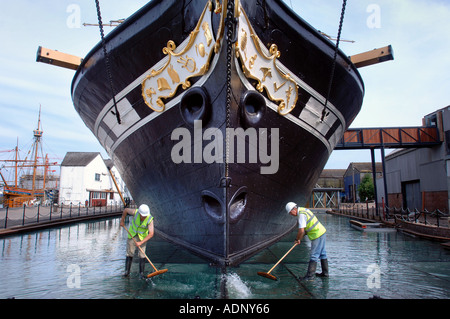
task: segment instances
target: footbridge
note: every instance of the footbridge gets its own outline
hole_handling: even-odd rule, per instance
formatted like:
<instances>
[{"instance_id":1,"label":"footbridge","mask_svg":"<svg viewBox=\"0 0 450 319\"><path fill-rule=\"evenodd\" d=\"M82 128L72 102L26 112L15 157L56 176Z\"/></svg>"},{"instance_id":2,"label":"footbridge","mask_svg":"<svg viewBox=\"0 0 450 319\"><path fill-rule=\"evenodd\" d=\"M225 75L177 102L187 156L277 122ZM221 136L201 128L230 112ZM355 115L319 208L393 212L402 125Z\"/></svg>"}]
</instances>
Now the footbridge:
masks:
<instances>
[{"instance_id":1,"label":"footbridge","mask_svg":"<svg viewBox=\"0 0 450 319\"><path fill-rule=\"evenodd\" d=\"M405 148L414 148L431 147L439 145L443 142L439 133L438 127L400 127L398 128L360 128L350 129L345 132L343 137L338 143L334 150L359 149Z\"/></svg>"},{"instance_id":2,"label":"footbridge","mask_svg":"<svg viewBox=\"0 0 450 319\"><path fill-rule=\"evenodd\" d=\"M386 206L389 206L387 194L385 158L385 148L393 149L412 148L428 148L438 146L442 144L444 140L444 134L441 121L435 121L432 126L412 127L369 128L359 128L349 129L345 132L343 137L334 149L337 150L351 150L366 149L371 151L372 168L375 193L375 200L376 210L378 213L377 190L376 184L375 153L375 149L379 149L381 154L384 188L385 192L384 197Z\"/></svg>"}]
</instances>

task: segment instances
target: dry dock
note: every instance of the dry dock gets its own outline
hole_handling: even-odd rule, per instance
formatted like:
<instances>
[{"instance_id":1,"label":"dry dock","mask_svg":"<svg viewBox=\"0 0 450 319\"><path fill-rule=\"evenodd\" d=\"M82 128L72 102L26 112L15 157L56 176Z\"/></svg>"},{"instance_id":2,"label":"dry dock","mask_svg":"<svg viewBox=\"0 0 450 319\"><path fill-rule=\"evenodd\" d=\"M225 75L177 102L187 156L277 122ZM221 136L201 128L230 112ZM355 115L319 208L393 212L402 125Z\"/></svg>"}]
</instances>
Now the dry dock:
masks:
<instances>
[{"instance_id":1,"label":"dry dock","mask_svg":"<svg viewBox=\"0 0 450 319\"><path fill-rule=\"evenodd\" d=\"M308 264L310 243L306 240L292 251L272 273L280 280L270 281L257 275L257 271L267 271L279 260L292 245L295 237L295 232L244 262L239 267L222 269L211 266L202 259L157 237L153 239L147 247L147 254L157 268L168 268L167 273L147 281L139 279L137 262L133 264L131 278L125 279L121 277L124 267L126 236L119 226L119 218L111 218L49 228L0 238L0 279L1 283L0 298L52 298L191 299L197 298L206 299L368 299L374 296L386 299L450 299L450 252L438 243L409 236L399 232L361 232L350 227L348 218L318 212L318 217L327 229L327 250L331 275L328 279L318 278L311 282L301 282L296 278L305 274ZM150 264L145 269L150 272Z\"/></svg>"}]
</instances>

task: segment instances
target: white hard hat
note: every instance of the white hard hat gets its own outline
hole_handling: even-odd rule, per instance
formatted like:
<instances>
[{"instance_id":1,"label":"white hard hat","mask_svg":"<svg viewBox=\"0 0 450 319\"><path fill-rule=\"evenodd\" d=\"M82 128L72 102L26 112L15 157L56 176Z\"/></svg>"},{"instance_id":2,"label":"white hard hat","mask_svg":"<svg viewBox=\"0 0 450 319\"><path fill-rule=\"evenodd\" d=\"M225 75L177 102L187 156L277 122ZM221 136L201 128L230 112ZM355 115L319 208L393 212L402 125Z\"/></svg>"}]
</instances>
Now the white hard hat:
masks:
<instances>
[{"instance_id":1,"label":"white hard hat","mask_svg":"<svg viewBox=\"0 0 450 319\"><path fill-rule=\"evenodd\" d=\"M285 208L288 214L289 214L292 209L297 206L297 204L293 202L289 202L286 206Z\"/></svg>"},{"instance_id":2,"label":"white hard hat","mask_svg":"<svg viewBox=\"0 0 450 319\"><path fill-rule=\"evenodd\" d=\"M150 209L146 204L142 204L141 206L140 204L138 211L141 216L146 217L150 215Z\"/></svg>"}]
</instances>

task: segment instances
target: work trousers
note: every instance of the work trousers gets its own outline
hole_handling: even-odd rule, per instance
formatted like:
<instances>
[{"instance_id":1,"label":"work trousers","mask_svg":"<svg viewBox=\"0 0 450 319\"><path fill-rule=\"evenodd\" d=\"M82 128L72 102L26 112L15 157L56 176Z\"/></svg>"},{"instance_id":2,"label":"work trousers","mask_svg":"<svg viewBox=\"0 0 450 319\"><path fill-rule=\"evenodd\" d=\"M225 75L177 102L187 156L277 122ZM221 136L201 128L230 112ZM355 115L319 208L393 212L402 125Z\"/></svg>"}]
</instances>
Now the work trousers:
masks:
<instances>
[{"instance_id":1,"label":"work trousers","mask_svg":"<svg viewBox=\"0 0 450 319\"><path fill-rule=\"evenodd\" d=\"M323 234L322 236L316 239L311 241L311 252L310 261L318 262L323 259L327 259L326 248L325 249L326 241L326 234Z\"/></svg>"},{"instance_id":2,"label":"work trousers","mask_svg":"<svg viewBox=\"0 0 450 319\"><path fill-rule=\"evenodd\" d=\"M133 257L137 248L137 247L133 239L129 238L127 240L127 251L126 256L129 257ZM147 242L140 246L145 253L146 249L146 248ZM142 253L140 249L139 251L139 258L145 258L145 254ZM137 235L134 238L138 243L140 240L138 235Z\"/></svg>"}]
</instances>

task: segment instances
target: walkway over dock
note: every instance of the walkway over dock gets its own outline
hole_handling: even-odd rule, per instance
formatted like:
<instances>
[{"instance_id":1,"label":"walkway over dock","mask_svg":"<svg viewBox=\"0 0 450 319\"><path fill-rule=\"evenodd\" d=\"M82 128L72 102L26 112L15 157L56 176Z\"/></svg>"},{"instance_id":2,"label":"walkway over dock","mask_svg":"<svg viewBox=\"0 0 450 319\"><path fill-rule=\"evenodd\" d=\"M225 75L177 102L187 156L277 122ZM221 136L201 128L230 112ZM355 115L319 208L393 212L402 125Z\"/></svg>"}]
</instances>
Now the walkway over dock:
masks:
<instances>
[{"instance_id":1,"label":"walkway over dock","mask_svg":"<svg viewBox=\"0 0 450 319\"><path fill-rule=\"evenodd\" d=\"M360 128L350 129L345 132L344 136L335 148L336 150L355 149L393 148L411 148L430 147L439 145L443 142L439 133L438 127L400 127L398 128Z\"/></svg>"},{"instance_id":2,"label":"walkway over dock","mask_svg":"<svg viewBox=\"0 0 450 319\"><path fill-rule=\"evenodd\" d=\"M385 148L392 148L396 149L403 148L420 148L438 146L442 144L444 135L442 128L441 119L436 118L435 121L426 126L418 127L379 128L361 128L349 129L345 132L343 137L336 146L334 150L345 150L368 149L371 153L373 178L375 189L375 205L378 212L379 203L377 201L376 171L375 164L375 149L380 149L383 169L384 197L386 206L389 206L386 180L385 155ZM424 118L424 124L426 123Z\"/></svg>"}]
</instances>

